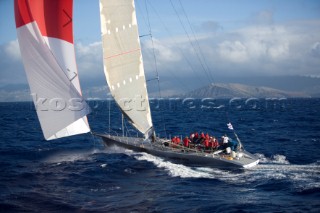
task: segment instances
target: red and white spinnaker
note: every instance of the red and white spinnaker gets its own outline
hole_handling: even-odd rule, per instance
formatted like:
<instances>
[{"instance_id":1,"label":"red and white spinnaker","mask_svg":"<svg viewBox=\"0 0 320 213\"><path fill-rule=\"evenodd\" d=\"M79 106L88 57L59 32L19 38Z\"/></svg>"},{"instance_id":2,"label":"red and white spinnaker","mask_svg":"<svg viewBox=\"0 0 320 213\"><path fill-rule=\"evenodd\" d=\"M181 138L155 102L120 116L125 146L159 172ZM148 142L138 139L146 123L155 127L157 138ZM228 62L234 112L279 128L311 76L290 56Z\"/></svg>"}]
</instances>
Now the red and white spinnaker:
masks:
<instances>
[{"instance_id":1,"label":"red and white spinnaker","mask_svg":"<svg viewBox=\"0 0 320 213\"><path fill-rule=\"evenodd\" d=\"M72 0L56 0L52 1L40 0L15 0L14 4L15 18L18 38L21 54L29 85L40 123L45 139L48 140L89 132L90 130L86 115L90 112L89 107L83 99L81 92L77 70L73 40L72 11L73 4Z\"/></svg>"}]
</instances>

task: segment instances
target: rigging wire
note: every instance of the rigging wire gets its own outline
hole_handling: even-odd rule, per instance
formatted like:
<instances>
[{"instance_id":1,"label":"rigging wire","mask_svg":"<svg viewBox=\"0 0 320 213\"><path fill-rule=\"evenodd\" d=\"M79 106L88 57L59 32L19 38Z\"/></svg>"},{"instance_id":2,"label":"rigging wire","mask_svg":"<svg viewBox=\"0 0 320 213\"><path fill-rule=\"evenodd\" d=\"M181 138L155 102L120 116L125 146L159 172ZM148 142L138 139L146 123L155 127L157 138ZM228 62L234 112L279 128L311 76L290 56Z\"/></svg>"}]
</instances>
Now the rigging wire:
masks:
<instances>
[{"instance_id":1,"label":"rigging wire","mask_svg":"<svg viewBox=\"0 0 320 213\"><path fill-rule=\"evenodd\" d=\"M192 64L188 58L185 54L185 50L184 52L179 46L178 43L174 38L172 35L171 31L168 28L155 8L151 3L150 1L149 4L154 13L155 14L162 25L165 31L169 34L170 38L171 41L176 45L175 48L177 48L180 52L183 57L183 58L191 69L196 76L199 74L195 71L195 70ZM178 76L173 72L170 72L170 73L175 79L179 81L180 85L182 85L188 90L186 91L190 91L190 89L186 83L180 80ZM206 82L204 81L201 83L206 84ZM202 79L201 80L202 82Z\"/></svg>"},{"instance_id":2,"label":"rigging wire","mask_svg":"<svg viewBox=\"0 0 320 213\"><path fill-rule=\"evenodd\" d=\"M211 72L203 53L201 50L197 37L194 30L193 29L193 28L186 12L181 2L181 0L178 0L182 9L182 11L184 15L185 16L190 28L192 33L199 52L201 57L202 57L204 64L208 72L213 83L214 83L214 79Z\"/></svg>"},{"instance_id":3,"label":"rigging wire","mask_svg":"<svg viewBox=\"0 0 320 213\"><path fill-rule=\"evenodd\" d=\"M187 21L189 25L190 29L192 33L199 52L201 57L202 57L204 64L210 76L212 85L215 88L216 88L216 83L213 76L212 77L212 73L207 63L206 56L205 58L201 48L200 47L196 34L193 28L186 12L181 2L181 0L178 0L183 13L186 18ZM214 91L216 97L218 93L218 89L215 89L215 93Z\"/></svg>"},{"instance_id":4,"label":"rigging wire","mask_svg":"<svg viewBox=\"0 0 320 213\"><path fill-rule=\"evenodd\" d=\"M159 76L158 68L154 45L154 40L152 35L152 31L150 22L149 11L148 7L147 0L145 0L145 7L147 16L147 20L148 26L150 37L152 44L152 50L154 62L156 74L157 82L158 82L158 86L159 100L163 99L162 98L160 85ZM164 127L165 137L167 137L165 121L164 118L163 113L161 113L162 122Z\"/></svg>"},{"instance_id":5,"label":"rigging wire","mask_svg":"<svg viewBox=\"0 0 320 213\"><path fill-rule=\"evenodd\" d=\"M142 18L143 22L144 23L146 28L149 29L147 21L144 14L144 9L140 8L143 7L138 3L141 1L135 1L135 6L136 4L139 11L140 11L139 14ZM139 37L143 37L145 36L141 36ZM149 34L148 34L149 36L151 35Z\"/></svg>"},{"instance_id":6,"label":"rigging wire","mask_svg":"<svg viewBox=\"0 0 320 213\"><path fill-rule=\"evenodd\" d=\"M150 37L152 44L152 53L154 61L156 76L158 80L158 88L159 96L162 97L161 94L159 79L159 75L158 70L157 61L155 51L154 44L154 40L152 35L151 24L150 26L149 12L147 3L146 1L148 0L145 0L145 4L147 16L147 20L149 32Z\"/></svg>"},{"instance_id":7,"label":"rigging wire","mask_svg":"<svg viewBox=\"0 0 320 213\"><path fill-rule=\"evenodd\" d=\"M109 99L108 102L108 127L109 135L111 135L111 99Z\"/></svg>"},{"instance_id":8,"label":"rigging wire","mask_svg":"<svg viewBox=\"0 0 320 213\"><path fill-rule=\"evenodd\" d=\"M210 82L214 84L214 80L209 68L207 61L206 61L203 53L201 50L199 42L195 32L191 25L191 23L185 10L180 0L179 3L186 21L183 21L181 14L178 13L177 7L173 4L172 0L170 2L174 12L176 15L186 35L194 53L201 66L202 70L203 70L206 77ZM155 66L156 76L157 77L151 80L158 80L158 90L161 98L161 94L159 78L158 68L155 50L155 46L154 39L152 33L150 21L149 10L148 5L149 3L150 7L157 16L166 31L170 34L170 32L157 12L157 10L153 7L152 3L145 0L145 7L146 13L147 18L142 14L143 19L149 30L149 34L143 35L139 37L150 36L152 45L152 53ZM195 70L191 62L186 56L184 51L176 44L176 47L181 53L183 57L193 72L197 75L200 75ZM171 38L175 44L179 43L174 40L171 35ZM170 73L178 80L174 73ZM191 34L187 31L191 31ZM204 84L208 84L205 81ZM189 30L186 28L190 28Z\"/></svg>"},{"instance_id":9,"label":"rigging wire","mask_svg":"<svg viewBox=\"0 0 320 213\"><path fill-rule=\"evenodd\" d=\"M126 137L130 136L129 137L131 136L129 130L128 126L127 128L127 124L124 119L123 124L123 129L124 127L123 132L127 132L126 133ZM123 134L124 134L125 133L123 133Z\"/></svg>"},{"instance_id":10,"label":"rigging wire","mask_svg":"<svg viewBox=\"0 0 320 213\"><path fill-rule=\"evenodd\" d=\"M195 47L194 43L193 43L187 30L177 10L172 1L173 0L170 0L171 5L174 11L177 16L180 23L185 33L186 34L189 41L194 52L197 57L197 58L199 61L199 62L207 77L210 81L213 81L211 76L210 76L209 72L205 67L198 52ZM190 25L190 22L189 23Z\"/></svg>"}]
</instances>

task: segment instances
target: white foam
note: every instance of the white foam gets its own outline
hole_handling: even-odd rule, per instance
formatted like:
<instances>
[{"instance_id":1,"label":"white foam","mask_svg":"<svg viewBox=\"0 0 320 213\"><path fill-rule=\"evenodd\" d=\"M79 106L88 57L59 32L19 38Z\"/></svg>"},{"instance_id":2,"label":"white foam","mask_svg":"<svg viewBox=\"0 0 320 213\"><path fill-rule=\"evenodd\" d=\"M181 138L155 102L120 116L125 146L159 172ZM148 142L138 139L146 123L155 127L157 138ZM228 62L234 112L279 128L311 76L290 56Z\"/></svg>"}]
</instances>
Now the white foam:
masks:
<instances>
[{"instance_id":1,"label":"white foam","mask_svg":"<svg viewBox=\"0 0 320 213\"><path fill-rule=\"evenodd\" d=\"M166 170L170 176L184 178L204 178L217 179L224 182L232 184L252 184L263 183L272 180L284 180L292 182L293 186L299 190L311 189L320 187L320 165L319 161L312 164L304 165L297 165L291 164L286 158L286 156L280 155L275 155L269 158L262 154L254 154L260 158L261 165L260 163L255 167L244 171L240 173L235 173L231 171L227 171L214 168L200 167L194 168L179 164L176 164L158 157L145 153L139 153L115 146L110 149L95 149L86 151L64 152L56 153L45 160L48 163L57 163L57 165L66 162L72 162L80 160L90 160L93 154L100 153L122 153L133 157L138 160L151 162L157 167ZM135 174L135 170L130 169L125 169L126 174L127 173ZM99 166L103 168L107 167L107 163L101 163Z\"/></svg>"},{"instance_id":2,"label":"white foam","mask_svg":"<svg viewBox=\"0 0 320 213\"><path fill-rule=\"evenodd\" d=\"M279 164L260 164L253 170L246 173L245 177L241 177L246 179L246 183L258 182L262 183L271 180L283 180L291 182L294 188L296 188L298 191L320 187L320 165L316 164L301 165L297 165L289 164L291 165Z\"/></svg>"},{"instance_id":3,"label":"white foam","mask_svg":"<svg viewBox=\"0 0 320 213\"><path fill-rule=\"evenodd\" d=\"M102 150L101 151L101 152L108 153L123 153L129 155L134 154L132 153L136 153L131 150L127 149L126 149L122 147L114 145L110 146L107 147L109 148Z\"/></svg>"},{"instance_id":4,"label":"white foam","mask_svg":"<svg viewBox=\"0 0 320 213\"><path fill-rule=\"evenodd\" d=\"M55 164L59 165L64 162L73 162L81 160L85 160L88 159L88 154L86 153L67 152L66 152L62 152L58 153L53 154L55 155L50 156L46 159L45 160L46 163L57 163Z\"/></svg>"},{"instance_id":5,"label":"white foam","mask_svg":"<svg viewBox=\"0 0 320 213\"><path fill-rule=\"evenodd\" d=\"M130 174L136 174L136 171L130 168L127 168L123 171Z\"/></svg>"},{"instance_id":6,"label":"white foam","mask_svg":"<svg viewBox=\"0 0 320 213\"><path fill-rule=\"evenodd\" d=\"M151 162L159 168L163 168L168 171L169 175L174 176L172 177L191 178L213 178L215 177L211 174L205 171L197 170L191 168L180 164L176 164L168 161L163 160L162 158L151 155L146 153L142 153L141 155L134 157L138 160L145 160L149 162Z\"/></svg>"},{"instance_id":7,"label":"white foam","mask_svg":"<svg viewBox=\"0 0 320 213\"><path fill-rule=\"evenodd\" d=\"M269 158L267 157L263 154L258 153L254 155L256 156L260 159L260 163L266 163L270 164L268 163L277 164L284 164L286 165L291 163L286 159L286 156L277 154L272 156Z\"/></svg>"},{"instance_id":8,"label":"white foam","mask_svg":"<svg viewBox=\"0 0 320 213\"><path fill-rule=\"evenodd\" d=\"M217 179L224 182L232 184L249 184L264 183L270 180L284 180L289 181L299 190L304 190L320 186L319 175L320 177L320 165L317 163L306 165L294 165L289 163L285 156L281 155L275 155L271 158L267 158L263 155L259 154L264 160L262 164L260 164L253 168L239 173L214 168L200 167L195 168L189 167L179 164L175 164L158 157L153 156L149 154L143 153L140 155L133 155L138 160L145 160L152 163L159 168L165 169L170 176L184 178L204 178Z\"/></svg>"},{"instance_id":9,"label":"white foam","mask_svg":"<svg viewBox=\"0 0 320 213\"><path fill-rule=\"evenodd\" d=\"M59 152L47 157L44 161L46 163L56 163L59 165L64 162L73 162L81 160L90 160L92 156L91 155L98 153L106 153L106 150L104 150L93 148L95 149L89 150L83 150L67 151L63 151Z\"/></svg>"}]
</instances>

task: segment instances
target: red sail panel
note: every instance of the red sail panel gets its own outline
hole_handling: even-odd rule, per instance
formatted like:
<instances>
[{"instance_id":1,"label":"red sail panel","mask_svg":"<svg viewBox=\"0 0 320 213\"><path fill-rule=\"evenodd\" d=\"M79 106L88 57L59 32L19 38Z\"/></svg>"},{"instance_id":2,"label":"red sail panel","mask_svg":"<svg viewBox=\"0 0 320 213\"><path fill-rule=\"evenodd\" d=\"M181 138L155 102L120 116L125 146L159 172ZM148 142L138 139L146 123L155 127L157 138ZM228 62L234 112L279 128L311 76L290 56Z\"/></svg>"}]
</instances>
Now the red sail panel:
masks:
<instances>
[{"instance_id":1,"label":"red sail panel","mask_svg":"<svg viewBox=\"0 0 320 213\"><path fill-rule=\"evenodd\" d=\"M73 0L15 0L15 14L16 26L17 28L27 24L35 20L41 32L42 36L51 37L61 39L73 43L73 30L72 26Z\"/></svg>"},{"instance_id":2,"label":"red sail panel","mask_svg":"<svg viewBox=\"0 0 320 213\"><path fill-rule=\"evenodd\" d=\"M15 0L14 8L15 16L16 28L18 28L29 23L34 21L34 20L30 12L29 7L28 0Z\"/></svg>"}]
</instances>

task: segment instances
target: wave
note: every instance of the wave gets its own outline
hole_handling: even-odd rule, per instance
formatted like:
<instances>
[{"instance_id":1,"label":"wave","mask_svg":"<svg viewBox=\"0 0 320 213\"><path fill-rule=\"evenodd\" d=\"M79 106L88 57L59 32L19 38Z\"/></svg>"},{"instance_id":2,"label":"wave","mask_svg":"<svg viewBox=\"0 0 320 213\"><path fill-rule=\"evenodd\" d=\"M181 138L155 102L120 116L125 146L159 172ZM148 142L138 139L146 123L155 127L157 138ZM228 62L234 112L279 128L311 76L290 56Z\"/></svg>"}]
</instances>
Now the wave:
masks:
<instances>
[{"instance_id":1,"label":"wave","mask_svg":"<svg viewBox=\"0 0 320 213\"><path fill-rule=\"evenodd\" d=\"M66 150L61 151L57 151L53 153L50 153L50 150L43 150L49 152L49 155L47 152L46 156L43 161L45 163L58 163L74 162L84 160L92 160L92 157L96 154L108 154L121 153L128 154L133 153L133 151L120 147L116 146L112 146L107 149L102 146L100 147L96 147L89 149L80 149L72 150L64 151Z\"/></svg>"},{"instance_id":2,"label":"wave","mask_svg":"<svg viewBox=\"0 0 320 213\"><path fill-rule=\"evenodd\" d=\"M43 162L45 163L54 164L58 164L70 162L74 162L84 160L91 160L92 155L99 153L106 153L106 151L94 148L95 149L87 150L82 150L64 151L56 152L53 154L51 154L44 159Z\"/></svg>"},{"instance_id":3,"label":"wave","mask_svg":"<svg viewBox=\"0 0 320 213\"><path fill-rule=\"evenodd\" d=\"M139 155L133 156L138 160L144 160L152 163L159 168L162 168L166 170L172 177L189 178L214 178L211 174L204 171L198 171L186 166L180 164L176 164L165 160L159 157L154 156L146 153L141 153L141 155Z\"/></svg>"},{"instance_id":4,"label":"wave","mask_svg":"<svg viewBox=\"0 0 320 213\"><path fill-rule=\"evenodd\" d=\"M255 156L257 156L259 158L260 162L261 165L261 163L264 164L282 164L287 165L291 163L286 159L286 156L277 154L272 156L269 158L264 155L265 154L256 153Z\"/></svg>"},{"instance_id":5,"label":"wave","mask_svg":"<svg viewBox=\"0 0 320 213\"><path fill-rule=\"evenodd\" d=\"M137 160L144 160L152 163L157 167L166 170L170 176L184 178L201 178L216 179L231 184L240 185L244 184L248 185L273 184L278 181L283 181L288 182L293 185L294 191L302 191L320 188L320 166L319 161L306 165L298 165L290 164L283 155L275 155L270 158L266 158L263 154L259 154L262 158L262 163L251 169L246 170L242 172L237 172L222 170L214 168L202 167L190 167L183 165L170 162L158 157L145 153L141 153L141 154L134 156Z\"/></svg>"},{"instance_id":6,"label":"wave","mask_svg":"<svg viewBox=\"0 0 320 213\"><path fill-rule=\"evenodd\" d=\"M84 151L61 152L53 154L45 159L45 163L54 163L58 164L79 161L92 161L95 154L111 154L118 153L125 154L134 158L139 161L147 161L153 164L158 168L163 169L172 177L197 179L201 178L214 179L230 184L239 185L252 185L257 186L264 185L264 187L272 186L278 182L284 182L293 187L295 192L308 191L315 189L320 188L320 161L316 161L315 163L304 165L296 165L289 162L284 155L276 155L268 157L262 154L254 154L260 158L261 163L253 168L245 170L242 172L237 172L206 167L190 167L185 165L173 163L162 158L150 154L131 151L120 147L115 146L110 149L95 149ZM109 163L99 161L99 167L104 168L109 167ZM125 172L130 173L134 173L130 168L126 168Z\"/></svg>"}]
</instances>

